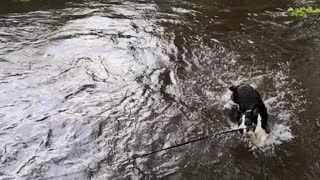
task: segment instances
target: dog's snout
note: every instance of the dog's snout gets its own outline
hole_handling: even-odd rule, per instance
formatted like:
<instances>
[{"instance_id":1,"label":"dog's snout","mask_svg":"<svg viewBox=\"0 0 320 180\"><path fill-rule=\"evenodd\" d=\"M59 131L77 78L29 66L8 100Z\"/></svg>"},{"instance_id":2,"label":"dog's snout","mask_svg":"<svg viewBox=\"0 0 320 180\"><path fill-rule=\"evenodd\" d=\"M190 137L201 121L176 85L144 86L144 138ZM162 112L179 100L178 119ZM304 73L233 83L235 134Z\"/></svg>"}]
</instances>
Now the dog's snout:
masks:
<instances>
[{"instance_id":1,"label":"dog's snout","mask_svg":"<svg viewBox=\"0 0 320 180\"><path fill-rule=\"evenodd\" d=\"M238 131L242 134L243 133L243 129L241 129Z\"/></svg>"}]
</instances>

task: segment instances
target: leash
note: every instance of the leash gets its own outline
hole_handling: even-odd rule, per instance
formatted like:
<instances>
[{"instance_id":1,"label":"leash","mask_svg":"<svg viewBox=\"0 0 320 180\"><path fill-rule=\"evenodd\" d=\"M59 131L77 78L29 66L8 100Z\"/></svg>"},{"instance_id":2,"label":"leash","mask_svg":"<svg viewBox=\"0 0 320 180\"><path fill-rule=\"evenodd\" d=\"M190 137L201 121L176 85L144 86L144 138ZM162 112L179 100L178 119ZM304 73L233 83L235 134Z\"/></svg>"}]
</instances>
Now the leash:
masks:
<instances>
[{"instance_id":1,"label":"leash","mask_svg":"<svg viewBox=\"0 0 320 180\"><path fill-rule=\"evenodd\" d=\"M125 160L120 163L123 163L128 162L136 159L148 156L154 154L164 151L172 149L186 145L203 140L208 139L212 137L215 137L219 135L235 132L240 130L249 129L255 127L253 124L252 126L251 126L244 128L233 129L220 132L216 133L212 135L208 135L197 139L188 141L183 143L178 144L165 148L154 151L147 153L139 155L136 154L131 157L133 158ZM62 177L67 177L67 176L79 174L87 172L88 170L81 170L75 172L63 174L55 176L47 177L43 178L44 180L61 178ZM96 168L89 168L89 171L92 170L99 170Z\"/></svg>"},{"instance_id":2,"label":"leash","mask_svg":"<svg viewBox=\"0 0 320 180\"><path fill-rule=\"evenodd\" d=\"M176 148L182 146L186 145L203 140L208 139L212 137L215 137L219 135L235 132L241 130L247 130L256 126L252 125L245 128L241 128L228 130L216 133L212 135L208 135L197 139L188 141L183 143L178 144L165 148L157 150L147 153L139 155L136 154L131 157L133 158L123 161L125 162L133 160L144 157L154 154L164 151Z\"/></svg>"}]
</instances>

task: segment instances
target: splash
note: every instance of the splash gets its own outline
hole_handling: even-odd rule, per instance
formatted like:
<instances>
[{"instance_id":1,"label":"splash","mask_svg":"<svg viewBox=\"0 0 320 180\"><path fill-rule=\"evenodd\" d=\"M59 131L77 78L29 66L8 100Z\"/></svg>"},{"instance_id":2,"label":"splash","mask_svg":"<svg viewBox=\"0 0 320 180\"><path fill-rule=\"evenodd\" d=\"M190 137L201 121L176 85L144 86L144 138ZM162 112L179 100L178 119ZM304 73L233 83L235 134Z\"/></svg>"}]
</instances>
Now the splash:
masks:
<instances>
[{"instance_id":1,"label":"splash","mask_svg":"<svg viewBox=\"0 0 320 180\"><path fill-rule=\"evenodd\" d=\"M247 78L243 77L239 78L235 81L233 85L237 85L247 83L256 89L261 89L260 93L264 94L264 98L266 98L264 102L268 110L269 118L268 122L270 127L271 131L268 135L265 133L257 133L249 135L251 142L249 142L249 147L255 146L264 151L271 150L276 146L278 146L286 142L290 142L294 137L291 130L290 123L291 121L298 122L293 112L301 110L301 105L303 102L303 96L300 96L300 98L294 99L296 101L288 101L288 95L290 99L295 96L300 92L295 89L298 87L290 87L289 83L290 79L282 72L277 72L272 80L275 81L276 86L273 87L274 92L269 94L264 93L261 87L266 77L265 75L258 76L253 78ZM227 89L223 95L222 100L225 104L224 108L229 110L235 105L231 98L232 92ZM235 128L238 126L232 123L231 127ZM248 142L247 139L244 141Z\"/></svg>"}]
</instances>

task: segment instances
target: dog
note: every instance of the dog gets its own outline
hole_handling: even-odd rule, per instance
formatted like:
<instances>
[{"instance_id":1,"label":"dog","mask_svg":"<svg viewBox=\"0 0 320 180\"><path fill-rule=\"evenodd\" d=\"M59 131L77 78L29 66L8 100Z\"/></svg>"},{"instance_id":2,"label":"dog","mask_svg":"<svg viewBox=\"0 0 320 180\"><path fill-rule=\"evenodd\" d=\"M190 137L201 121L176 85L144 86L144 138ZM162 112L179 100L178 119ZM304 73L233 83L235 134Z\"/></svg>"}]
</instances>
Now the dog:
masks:
<instances>
[{"instance_id":1,"label":"dog","mask_svg":"<svg viewBox=\"0 0 320 180\"><path fill-rule=\"evenodd\" d=\"M239 130L241 134L243 133L247 133L251 136L258 137L263 137L262 140L264 141L269 133L268 122L268 114L267 109L261 98L260 94L252 87L250 85L242 84L244 85L232 86L228 90L232 91L231 100L237 105L236 112L236 120L238 123L238 127L245 129ZM261 136L266 133L266 136ZM252 132L249 131L252 130Z\"/></svg>"}]
</instances>

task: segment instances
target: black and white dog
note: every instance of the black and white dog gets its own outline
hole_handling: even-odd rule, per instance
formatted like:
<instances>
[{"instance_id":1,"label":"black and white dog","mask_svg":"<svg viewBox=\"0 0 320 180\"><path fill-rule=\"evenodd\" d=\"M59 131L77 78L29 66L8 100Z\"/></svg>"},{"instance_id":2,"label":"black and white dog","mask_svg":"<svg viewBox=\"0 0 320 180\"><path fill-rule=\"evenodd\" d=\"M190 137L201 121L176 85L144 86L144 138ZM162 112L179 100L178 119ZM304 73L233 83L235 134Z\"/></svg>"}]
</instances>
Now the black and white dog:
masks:
<instances>
[{"instance_id":1,"label":"black and white dog","mask_svg":"<svg viewBox=\"0 0 320 180\"><path fill-rule=\"evenodd\" d=\"M259 93L253 88L249 85L239 85L237 86L233 86L228 89L232 91L232 94L231 98L234 103L238 106L236 110L236 120L238 123L239 128L247 128L251 126L255 126L252 129L256 137L262 136L261 133L266 134L263 136L268 136L267 135L269 132L267 125L268 117L267 109L266 109L265 105L262 100ZM240 133L247 133L247 129L243 129L245 130L240 130ZM265 140L266 137L264 139Z\"/></svg>"}]
</instances>

